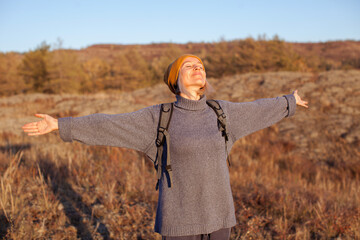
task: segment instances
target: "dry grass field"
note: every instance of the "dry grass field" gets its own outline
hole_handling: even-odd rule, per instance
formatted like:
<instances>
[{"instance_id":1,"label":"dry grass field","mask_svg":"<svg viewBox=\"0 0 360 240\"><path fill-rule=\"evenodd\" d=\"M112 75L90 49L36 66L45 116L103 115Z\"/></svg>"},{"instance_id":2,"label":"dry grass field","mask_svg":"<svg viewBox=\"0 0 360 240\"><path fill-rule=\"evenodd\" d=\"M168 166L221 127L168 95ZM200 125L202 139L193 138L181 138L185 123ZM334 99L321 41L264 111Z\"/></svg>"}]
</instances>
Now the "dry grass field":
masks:
<instances>
[{"instance_id":1,"label":"dry grass field","mask_svg":"<svg viewBox=\"0 0 360 240\"><path fill-rule=\"evenodd\" d=\"M300 96L309 101L309 109L298 108L294 117L286 119L271 127L250 135L239 140L231 151L232 164L230 172L238 224L232 230L231 239L360 239L360 70L318 72L316 73L277 72L271 73L251 73L209 80L216 90L212 98L234 101L250 101L260 98L280 96L298 88ZM154 189L156 178L152 163L142 154L128 149L88 146L77 143L63 143L57 133L36 137L29 137L22 133L21 125L35 120L34 113L47 113L55 117L78 116L99 112L108 113L130 112L146 106L174 100L165 85L119 94L67 95L29 94L0 98L0 238L11 239L162 239L153 230L157 198L157 193Z\"/></svg>"}]
</instances>

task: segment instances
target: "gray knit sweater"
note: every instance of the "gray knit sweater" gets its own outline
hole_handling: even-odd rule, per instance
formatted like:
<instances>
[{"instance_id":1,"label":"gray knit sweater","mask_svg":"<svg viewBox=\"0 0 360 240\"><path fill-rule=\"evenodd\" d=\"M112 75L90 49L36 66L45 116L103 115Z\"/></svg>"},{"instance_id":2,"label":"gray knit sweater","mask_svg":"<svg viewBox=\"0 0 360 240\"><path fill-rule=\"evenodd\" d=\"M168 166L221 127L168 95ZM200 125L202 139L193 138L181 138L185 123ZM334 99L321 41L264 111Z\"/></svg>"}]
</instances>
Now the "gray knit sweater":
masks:
<instances>
[{"instance_id":1,"label":"gray knit sweater","mask_svg":"<svg viewBox=\"0 0 360 240\"><path fill-rule=\"evenodd\" d=\"M183 236L209 233L224 228L229 228L236 224L235 213L226 158L225 142L217 126L217 118L215 113L206 103L206 96L197 101L190 100L177 96L169 129L171 161L173 173L173 185L169 189L165 177L160 181L158 202L155 226L155 231L165 236ZM156 147L155 142L159 117L160 105L155 105L135 112L111 115L105 114L95 114L87 116L74 118L70 117L59 119L59 128L61 139L70 142L74 140L91 145L103 145L130 148L143 152L153 161L156 156ZM226 101L219 101L227 117L227 126L230 136L228 145L229 151L236 140L255 131L265 128L277 122L283 118L294 114L296 106L294 95L285 95L287 96L242 103L234 103Z\"/></svg>"}]
</instances>

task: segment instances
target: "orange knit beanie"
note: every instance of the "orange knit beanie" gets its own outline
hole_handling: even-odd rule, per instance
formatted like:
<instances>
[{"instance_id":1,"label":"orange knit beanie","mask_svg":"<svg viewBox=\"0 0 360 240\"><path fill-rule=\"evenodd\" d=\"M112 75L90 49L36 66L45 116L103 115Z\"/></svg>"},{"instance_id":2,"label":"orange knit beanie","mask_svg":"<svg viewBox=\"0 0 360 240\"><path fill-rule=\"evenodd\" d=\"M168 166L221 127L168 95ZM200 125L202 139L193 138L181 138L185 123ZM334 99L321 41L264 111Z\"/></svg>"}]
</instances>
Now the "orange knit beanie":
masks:
<instances>
[{"instance_id":1,"label":"orange knit beanie","mask_svg":"<svg viewBox=\"0 0 360 240\"><path fill-rule=\"evenodd\" d=\"M170 64L165 72L164 77L164 81L168 86L172 93L176 94L177 85L177 81L179 74L180 66L181 68L182 64L186 58L191 57L198 59L203 66L204 70L205 70L204 64L203 63L199 57L190 54L186 54L179 57L173 62Z\"/></svg>"}]
</instances>

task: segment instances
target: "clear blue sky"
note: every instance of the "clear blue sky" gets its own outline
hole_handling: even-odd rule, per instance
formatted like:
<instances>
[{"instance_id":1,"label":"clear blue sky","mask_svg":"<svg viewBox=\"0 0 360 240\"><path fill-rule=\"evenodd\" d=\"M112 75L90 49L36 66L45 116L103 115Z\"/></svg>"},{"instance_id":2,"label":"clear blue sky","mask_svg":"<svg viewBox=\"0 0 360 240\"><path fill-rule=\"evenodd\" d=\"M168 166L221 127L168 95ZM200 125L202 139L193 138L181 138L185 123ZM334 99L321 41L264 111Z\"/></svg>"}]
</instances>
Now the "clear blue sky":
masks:
<instances>
[{"instance_id":1,"label":"clear blue sky","mask_svg":"<svg viewBox=\"0 0 360 240\"><path fill-rule=\"evenodd\" d=\"M22 52L34 49L43 41L51 45L56 43L58 38L62 39L64 48L82 49L93 44L106 43L123 44L171 42L175 43L198 42L211 42L218 41L222 38L226 40L241 39L251 36L255 38L263 34L271 38L276 34L283 40L295 42L314 42L334 40L360 40L360 0L229 0L182 0L178 1L134 0L40 0L0 0L0 52L18 51Z\"/></svg>"}]
</instances>

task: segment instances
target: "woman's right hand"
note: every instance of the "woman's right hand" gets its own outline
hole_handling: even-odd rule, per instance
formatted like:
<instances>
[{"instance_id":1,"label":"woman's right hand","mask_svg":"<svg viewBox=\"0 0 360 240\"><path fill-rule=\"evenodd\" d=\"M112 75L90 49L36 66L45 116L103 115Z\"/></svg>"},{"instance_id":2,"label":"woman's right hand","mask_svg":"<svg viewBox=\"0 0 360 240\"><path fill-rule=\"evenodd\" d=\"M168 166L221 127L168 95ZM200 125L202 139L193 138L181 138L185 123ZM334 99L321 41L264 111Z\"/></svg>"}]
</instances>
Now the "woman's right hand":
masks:
<instances>
[{"instance_id":1,"label":"woman's right hand","mask_svg":"<svg viewBox=\"0 0 360 240\"><path fill-rule=\"evenodd\" d=\"M23 126L22 127L23 131L27 133L30 136L42 135L53 131L58 129L58 120L46 114L35 114L36 117L43 118L43 120L37 122L33 122L26 124Z\"/></svg>"}]
</instances>

